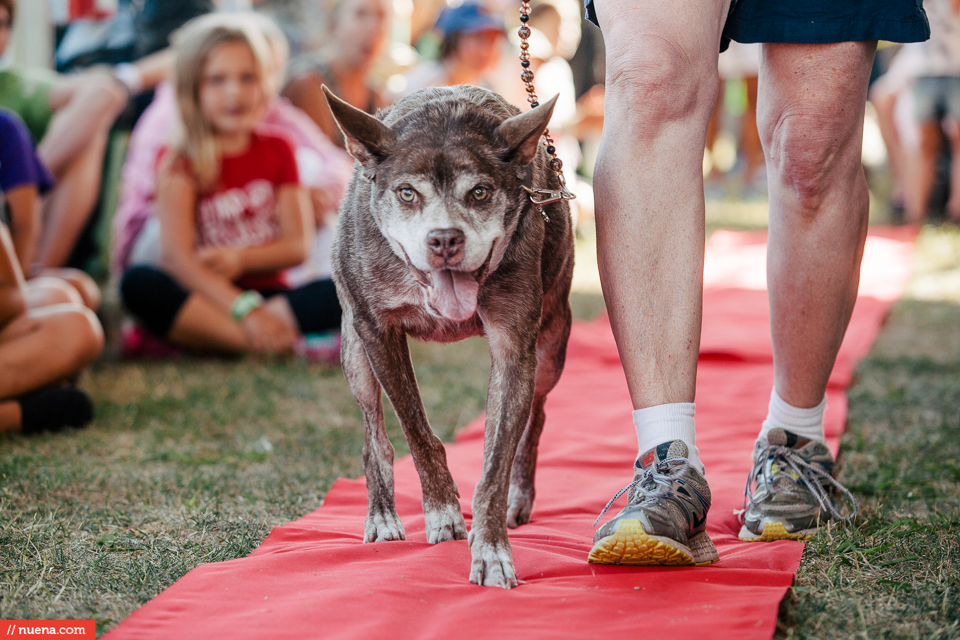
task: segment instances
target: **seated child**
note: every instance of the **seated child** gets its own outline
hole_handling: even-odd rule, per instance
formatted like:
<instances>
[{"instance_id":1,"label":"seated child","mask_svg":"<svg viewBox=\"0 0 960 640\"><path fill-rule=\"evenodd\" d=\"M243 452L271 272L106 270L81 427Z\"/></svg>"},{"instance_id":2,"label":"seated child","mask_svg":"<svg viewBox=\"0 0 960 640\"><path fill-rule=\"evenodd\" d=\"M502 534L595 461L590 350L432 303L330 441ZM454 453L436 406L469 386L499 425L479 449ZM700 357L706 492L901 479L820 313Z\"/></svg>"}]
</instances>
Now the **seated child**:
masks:
<instances>
[{"instance_id":1,"label":"seated child","mask_svg":"<svg viewBox=\"0 0 960 640\"><path fill-rule=\"evenodd\" d=\"M67 426L83 427L93 418L92 402L83 391L65 384L79 373L99 355L103 346L103 332L98 320L91 310L71 299L69 292L57 303L38 306L30 305L31 283L25 282L6 226L0 223L0 433L14 432L33 433L45 430L57 431Z\"/></svg>"},{"instance_id":2,"label":"seated child","mask_svg":"<svg viewBox=\"0 0 960 640\"><path fill-rule=\"evenodd\" d=\"M288 46L283 32L267 18L254 14L250 15L266 38L271 51L271 100L260 126L282 131L295 143L297 163L301 184L309 189L318 233L308 261L292 273L289 284L297 284L330 276L329 251L334 231L335 215L353 168L353 160L327 138L307 115L277 95L286 72ZM111 255L111 270L118 274L134 263L157 263L159 254L159 224L155 214L156 180L156 158L174 129L178 118L174 88L168 81L158 86L153 100L137 123L131 135L123 170L119 204L113 220Z\"/></svg>"},{"instance_id":3,"label":"seated child","mask_svg":"<svg viewBox=\"0 0 960 640\"><path fill-rule=\"evenodd\" d=\"M61 76L45 69L8 67L0 70L0 105L15 112L24 120L38 149L38 155L57 181L56 186L46 199L33 260L42 267L59 268L67 264L77 240L92 213L99 194L101 173L109 129L126 104L128 92L107 72L91 72L80 75ZM4 53L9 44L16 6L15 0L0 0L0 56Z\"/></svg>"},{"instance_id":4,"label":"seated child","mask_svg":"<svg viewBox=\"0 0 960 640\"><path fill-rule=\"evenodd\" d=\"M158 161L155 207L160 232L158 264L134 264L123 275L120 294L129 310L150 332L177 345L198 350L232 354L251 352L279 353L291 351L303 334L324 332L339 327L341 312L331 280L312 281L290 290L285 271L304 262L314 237L314 221L309 196L300 184L293 146L286 138L259 128L270 97L269 49L262 32L245 16L208 15L189 22L176 40L176 93L180 127L176 143L162 152Z\"/></svg>"},{"instance_id":5,"label":"seated child","mask_svg":"<svg viewBox=\"0 0 960 640\"><path fill-rule=\"evenodd\" d=\"M27 128L17 115L0 108L0 190L6 203L7 222L9 226L15 253L22 271L31 275L30 297L28 303L31 308L57 302L62 298L64 288L71 285L79 296L78 300L95 311L101 302L99 289L91 277L76 269L35 269L30 272L39 232L39 221L40 197L50 191L53 185L53 178L35 152Z\"/></svg>"}]
</instances>

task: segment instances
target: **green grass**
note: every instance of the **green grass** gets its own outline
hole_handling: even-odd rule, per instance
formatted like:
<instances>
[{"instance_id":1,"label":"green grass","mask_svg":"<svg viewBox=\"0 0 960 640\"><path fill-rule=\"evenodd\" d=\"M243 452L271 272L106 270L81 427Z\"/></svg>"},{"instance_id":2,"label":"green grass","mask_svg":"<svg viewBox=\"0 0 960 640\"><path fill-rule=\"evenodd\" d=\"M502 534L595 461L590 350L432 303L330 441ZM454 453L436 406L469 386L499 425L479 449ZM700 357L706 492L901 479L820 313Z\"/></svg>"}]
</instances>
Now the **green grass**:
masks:
<instances>
[{"instance_id":1,"label":"green grass","mask_svg":"<svg viewBox=\"0 0 960 640\"><path fill-rule=\"evenodd\" d=\"M97 403L97 420L87 430L56 435L0 438L0 619L96 619L101 634L198 564L245 556L275 527L317 509L335 478L361 476L361 415L339 370L288 362L185 359L168 362L120 362L106 357L80 379ZM878 637L960 638L960 547L960 288L951 288L960 271L960 229L927 227L920 240L916 274L905 299L898 304L870 357L860 367L851 393L850 430L844 439L841 480L854 489L864 512L854 528L832 528L808 545L796 584L783 604L778 636L791 638ZM471 340L456 345L412 344L423 399L435 430L445 441L483 409L489 361L483 341ZM758 211L731 208L711 210L710 226L760 227ZM593 317L604 305L587 278L573 302L578 317ZM397 420L388 410L388 432L400 455L407 451ZM590 236L580 246L589 264Z\"/></svg>"}]
</instances>

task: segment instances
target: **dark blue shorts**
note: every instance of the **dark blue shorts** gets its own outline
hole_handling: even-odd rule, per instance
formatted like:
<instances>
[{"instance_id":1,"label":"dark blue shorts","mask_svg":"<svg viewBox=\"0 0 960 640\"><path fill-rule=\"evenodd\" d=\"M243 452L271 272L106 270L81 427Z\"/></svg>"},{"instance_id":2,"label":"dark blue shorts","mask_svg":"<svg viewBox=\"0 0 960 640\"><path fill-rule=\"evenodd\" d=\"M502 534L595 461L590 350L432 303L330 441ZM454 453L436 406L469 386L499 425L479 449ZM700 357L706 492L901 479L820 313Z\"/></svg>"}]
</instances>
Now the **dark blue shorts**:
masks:
<instances>
[{"instance_id":1,"label":"dark blue shorts","mask_svg":"<svg viewBox=\"0 0 960 640\"><path fill-rule=\"evenodd\" d=\"M734 0L723 33L721 51L725 50L730 39L742 43L800 43L819 44L857 41L882 40L894 42L919 42L929 38L930 28L920 0ZM586 0L586 17L599 26L594 3L605 0Z\"/></svg>"}]
</instances>

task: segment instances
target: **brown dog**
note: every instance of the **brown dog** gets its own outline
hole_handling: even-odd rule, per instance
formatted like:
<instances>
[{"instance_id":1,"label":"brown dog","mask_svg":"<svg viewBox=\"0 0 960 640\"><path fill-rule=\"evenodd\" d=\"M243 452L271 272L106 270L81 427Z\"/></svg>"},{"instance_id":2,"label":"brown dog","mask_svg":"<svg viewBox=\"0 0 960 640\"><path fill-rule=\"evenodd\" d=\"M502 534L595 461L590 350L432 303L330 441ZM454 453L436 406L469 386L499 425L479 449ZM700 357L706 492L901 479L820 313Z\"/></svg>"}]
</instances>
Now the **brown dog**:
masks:
<instances>
[{"instance_id":1,"label":"brown dog","mask_svg":"<svg viewBox=\"0 0 960 640\"><path fill-rule=\"evenodd\" d=\"M568 206L563 202L547 205L548 222L538 212L522 187L561 188L539 143L556 99L522 115L495 93L469 86L422 90L373 117L325 92L357 166L342 205L334 252L334 278L343 309L342 359L344 371L364 415L366 430L364 461L369 499L364 541L401 540L406 535L396 511L392 467L394 452L385 430L380 389L387 393L404 430L422 485L427 537L430 543L467 538L457 489L446 464L445 449L428 424L408 351L407 336L446 343L478 335L486 336L492 359L486 415L483 475L475 490L469 543L472 552L471 583L509 588L518 585L506 529L528 522L533 508L537 443L545 420L544 402L562 372L571 322L569 296L573 265L573 243Z\"/></svg>"}]
</instances>

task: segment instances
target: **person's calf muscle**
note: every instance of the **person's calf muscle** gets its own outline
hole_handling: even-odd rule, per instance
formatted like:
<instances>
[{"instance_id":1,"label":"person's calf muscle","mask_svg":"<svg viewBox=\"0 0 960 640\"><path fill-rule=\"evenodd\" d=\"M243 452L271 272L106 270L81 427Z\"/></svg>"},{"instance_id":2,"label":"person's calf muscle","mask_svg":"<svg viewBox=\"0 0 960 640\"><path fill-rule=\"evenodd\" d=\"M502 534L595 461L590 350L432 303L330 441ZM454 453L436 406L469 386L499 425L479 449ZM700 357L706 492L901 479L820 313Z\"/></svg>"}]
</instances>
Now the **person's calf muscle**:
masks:
<instances>
[{"instance_id":1,"label":"person's calf muscle","mask_svg":"<svg viewBox=\"0 0 960 640\"><path fill-rule=\"evenodd\" d=\"M768 273L776 389L782 399L794 407L810 407L820 403L855 300L869 204L860 157L864 105L874 43L844 43L836 45L765 45L759 102L759 122L771 177Z\"/></svg>"}]
</instances>

